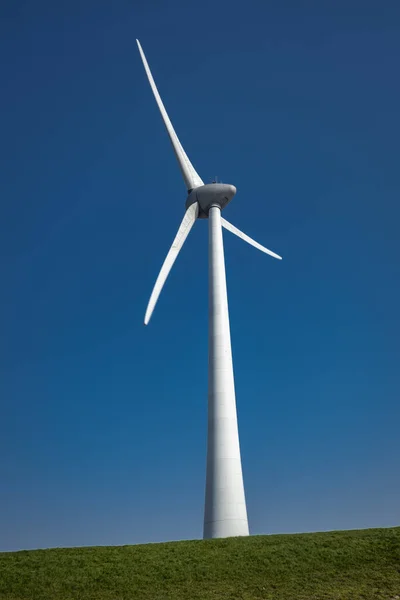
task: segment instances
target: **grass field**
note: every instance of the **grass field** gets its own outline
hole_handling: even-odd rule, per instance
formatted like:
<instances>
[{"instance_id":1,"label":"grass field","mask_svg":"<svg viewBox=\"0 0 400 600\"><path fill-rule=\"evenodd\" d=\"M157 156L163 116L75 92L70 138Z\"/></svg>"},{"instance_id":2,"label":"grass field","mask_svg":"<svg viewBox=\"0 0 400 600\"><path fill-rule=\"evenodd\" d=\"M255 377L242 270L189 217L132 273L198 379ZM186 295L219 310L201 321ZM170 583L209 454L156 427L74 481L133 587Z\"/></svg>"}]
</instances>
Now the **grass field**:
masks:
<instances>
[{"instance_id":1,"label":"grass field","mask_svg":"<svg viewBox=\"0 0 400 600\"><path fill-rule=\"evenodd\" d=\"M268 599L305 600L400 599L400 527L399 528L291 535L258 536L220 540L180 542L134 546L56 549L0 553L0 600L126 600L130 599L219 600L264 600Z\"/></svg>"}]
</instances>

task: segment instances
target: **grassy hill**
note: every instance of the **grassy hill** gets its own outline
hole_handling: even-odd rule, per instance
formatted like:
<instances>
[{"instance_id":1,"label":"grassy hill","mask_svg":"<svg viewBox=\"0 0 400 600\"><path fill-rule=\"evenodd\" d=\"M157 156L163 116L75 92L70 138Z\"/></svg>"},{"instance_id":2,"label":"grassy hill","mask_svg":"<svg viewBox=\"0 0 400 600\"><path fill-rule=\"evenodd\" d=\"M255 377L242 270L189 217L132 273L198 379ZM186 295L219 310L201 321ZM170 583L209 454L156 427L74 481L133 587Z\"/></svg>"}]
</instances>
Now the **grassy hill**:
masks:
<instances>
[{"instance_id":1,"label":"grassy hill","mask_svg":"<svg viewBox=\"0 0 400 600\"><path fill-rule=\"evenodd\" d=\"M126 600L130 599L245 600L305 600L400 599L400 526L399 528L291 535L258 536L220 540L180 542L135 546L56 549L0 553L0 600Z\"/></svg>"}]
</instances>

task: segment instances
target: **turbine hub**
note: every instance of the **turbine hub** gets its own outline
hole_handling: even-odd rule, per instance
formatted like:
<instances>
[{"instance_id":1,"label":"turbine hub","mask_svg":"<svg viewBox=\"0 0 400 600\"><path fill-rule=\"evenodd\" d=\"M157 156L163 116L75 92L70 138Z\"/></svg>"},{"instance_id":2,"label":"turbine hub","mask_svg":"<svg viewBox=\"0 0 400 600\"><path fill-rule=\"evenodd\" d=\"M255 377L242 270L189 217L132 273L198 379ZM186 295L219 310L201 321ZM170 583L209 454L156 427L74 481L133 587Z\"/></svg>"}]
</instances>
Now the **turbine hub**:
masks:
<instances>
[{"instance_id":1,"label":"turbine hub","mask_svg":"<svg viewBox=\"0 0 400 600\"><path fill-rule=\"evenodd\" d=\"M195 188L190 192L186 201L186 210L192 203L199 202L199 218L208 218L209 209L213 206L217 206L222 210L232 199L236 193L236 187L232 185L219 183L211 183Z\"/></svg>"}]
</instances>

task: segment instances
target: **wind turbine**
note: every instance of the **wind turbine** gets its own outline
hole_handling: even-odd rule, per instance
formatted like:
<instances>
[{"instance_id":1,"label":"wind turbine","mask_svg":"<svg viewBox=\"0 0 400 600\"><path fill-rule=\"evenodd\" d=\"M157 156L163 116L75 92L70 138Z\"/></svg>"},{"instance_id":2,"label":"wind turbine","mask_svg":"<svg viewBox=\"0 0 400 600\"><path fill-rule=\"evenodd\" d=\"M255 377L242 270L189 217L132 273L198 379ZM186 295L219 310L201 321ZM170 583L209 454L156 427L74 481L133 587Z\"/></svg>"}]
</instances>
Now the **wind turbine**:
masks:
<instances>
[{"instance_id":1,"label":"wind turbine","mask_svg":"<svg viewBox=\"0 0 400 600\"><path fill-rule=\"evenodd\" d=\"M227 296L222 226L261 251L277 259L281 257L253 240L223 218L221 212L237 193L233 185L218 183L204 184L188 158L174 130L158 91L140 43L136 40L147 76L172 144L187 190L186 211L175 238L163 264L153 289L145 314L144 323L148 324L162 289L172 267L192 227L198 218L209 218L209 326L208 341L209 345L208 374L208 434L204 528L203 532L204 538L218 538L249 535L248 521L243 481L238 430Z\"/></svg>"}]
</instances>

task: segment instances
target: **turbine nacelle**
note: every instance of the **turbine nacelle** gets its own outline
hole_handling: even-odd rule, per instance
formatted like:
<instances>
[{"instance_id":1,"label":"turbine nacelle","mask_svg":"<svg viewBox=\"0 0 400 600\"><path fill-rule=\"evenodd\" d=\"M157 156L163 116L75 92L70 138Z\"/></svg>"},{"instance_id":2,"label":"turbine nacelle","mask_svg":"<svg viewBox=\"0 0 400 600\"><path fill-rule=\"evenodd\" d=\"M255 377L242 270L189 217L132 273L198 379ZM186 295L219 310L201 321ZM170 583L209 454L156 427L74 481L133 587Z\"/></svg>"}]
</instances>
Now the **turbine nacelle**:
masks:
<instances>
[{"instance_id":1,"label":"turbine nacelle","mask_svg":"<svg viewBox=\"0 0 400 600\"><path fill-rule=\"evenodd\" d=\"M197 187L191 190L186 201L186 210L197 201L199 208L198 218L208 218L208 213L211 206L218 206L222 211L232 199L236 193L236 187L232 185L220 183L212 183Z\"/></svg>"}]
</instances>

